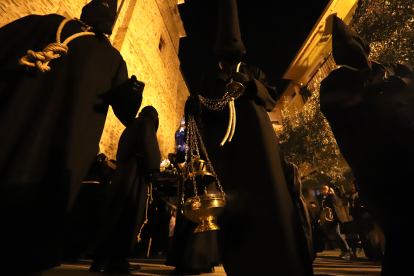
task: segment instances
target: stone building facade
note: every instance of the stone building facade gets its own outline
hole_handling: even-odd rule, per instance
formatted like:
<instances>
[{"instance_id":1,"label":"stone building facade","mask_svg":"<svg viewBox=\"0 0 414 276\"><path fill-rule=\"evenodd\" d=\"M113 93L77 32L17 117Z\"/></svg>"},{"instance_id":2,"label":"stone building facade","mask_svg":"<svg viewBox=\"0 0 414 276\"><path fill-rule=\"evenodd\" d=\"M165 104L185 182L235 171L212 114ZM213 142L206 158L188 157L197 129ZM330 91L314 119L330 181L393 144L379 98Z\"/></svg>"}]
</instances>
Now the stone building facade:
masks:
<instances>
[{"instance_id":1,"label":"stone building facade","mask_svg":"<svg viewBox=\"0 0 414 276\"><path fill-rule=\"evenodd\" d=\"M189 94L187 86L180 70L180 63L178 56L180 38L186 36L177 5L182 4L185 0L118 0L118 17L112 34L110 38L113 46L120 51L128 66L129 75L136 75L139 80L145 82L144 99L141 107L152 105L159 111L160 125L158 132L158 136L162 157L166 158L169 153L174 151L174 135L184 114L184 103ZM91 0L0 0L0 27L26 15L35 14L43 15L52 13L56 13L69 17L80 17L82 7ZM114 115L110 107L100 143L100 149L111 159L115 159L119 137L125 128Z\"/></svg>"}]
</instances>

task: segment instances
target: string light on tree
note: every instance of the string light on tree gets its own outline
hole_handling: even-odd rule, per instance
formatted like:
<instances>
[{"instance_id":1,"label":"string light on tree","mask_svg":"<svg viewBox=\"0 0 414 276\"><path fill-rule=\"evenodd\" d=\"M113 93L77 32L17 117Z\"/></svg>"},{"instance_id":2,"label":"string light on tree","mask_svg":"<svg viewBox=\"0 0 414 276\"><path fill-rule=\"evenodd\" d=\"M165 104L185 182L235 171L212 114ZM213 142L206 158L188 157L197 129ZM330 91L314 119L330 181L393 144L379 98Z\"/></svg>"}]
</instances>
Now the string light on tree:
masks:
<instances>
[{"instance_id":1,"label":"string light on tree","mask_svg":"<svg viewBox=\"0 0 414 276\"><path fill-rule=\"evenodd\" d=\"M322 80L328 76L331 71L337 68L331 55L306 87L313 94L299 112L294 106L293 113L288 109L287 99L285 99L282 115L282 130L276 130L281 146L287 160L297 165L301 175L306 179L321 175L331 182L343 181L343 174L350 169L341 155L335 139L329 125L320 110L319 91ZM370 43L371 47L370 59L385 62L395 62L408 65L414 65L414 0L395 0L391 1L375 0L360 0L358 6L350 23L351 27L366 40ZM317 174L308 174L313 171Z\"/></svg>"}]
</instances>

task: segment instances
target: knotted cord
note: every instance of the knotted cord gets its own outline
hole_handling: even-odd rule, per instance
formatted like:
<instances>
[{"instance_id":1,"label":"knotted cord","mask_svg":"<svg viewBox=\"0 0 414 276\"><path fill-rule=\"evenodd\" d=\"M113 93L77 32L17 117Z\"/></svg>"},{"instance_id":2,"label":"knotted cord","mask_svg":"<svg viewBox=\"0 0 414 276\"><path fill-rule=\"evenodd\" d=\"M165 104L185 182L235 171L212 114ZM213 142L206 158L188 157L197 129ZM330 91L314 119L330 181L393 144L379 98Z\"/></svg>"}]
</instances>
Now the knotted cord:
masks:
<instances>
[{"instance_id":1,"label":"knotted cord","mask_svg":"<svg viewBox=\"0 0 414 276\"><path fill-rule=\"evenodd\" d=\"M56 42L48 45L40 52L35 52L31 50L26 51L29 54L23 57L19 60L19 65L25 65L31 67L36 67L42 72L50 71L51 68L48 65L51 60L59 58L64 54L68 54L67 53L69 49L67 44L73 40L79 37L89 35L96 35L91 32L83 32L75 34L66 39L62 44L61 41L61 34L62 30L66 23L74 19L65 19L60 25L57 32L56 37Z\"/></svg>"},{"instance_id":2,"label":"knotted cord","mask_svg":"<svg viewBox=\"0 0 414 276\"><path fill-rule=\"evenodd\" d=\"M148 191L146 203L145 220L141 226L141 227L137 236L137 241L139 244L142 239L141 238L141 234L142 230L144 227L148 222L148 208L150 203L151 205L153 200L152 195L152 183L150 183L150 185L148 187Z\"/></svg>"}]
</instances>

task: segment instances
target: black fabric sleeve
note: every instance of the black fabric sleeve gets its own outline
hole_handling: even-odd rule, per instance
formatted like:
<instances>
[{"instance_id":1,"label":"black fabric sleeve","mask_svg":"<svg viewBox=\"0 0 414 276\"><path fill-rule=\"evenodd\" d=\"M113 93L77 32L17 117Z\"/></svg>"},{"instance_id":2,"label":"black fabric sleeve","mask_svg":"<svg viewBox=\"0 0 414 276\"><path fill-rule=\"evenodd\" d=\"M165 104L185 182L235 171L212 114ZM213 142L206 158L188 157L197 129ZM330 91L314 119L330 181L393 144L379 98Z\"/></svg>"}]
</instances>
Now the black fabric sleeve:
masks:
<instances>
[{"instance_id":1,"label":"black fabric sleeve","mask_svg":"<svg viewBox=\"0 0 414 276\"><path fill-rule=\"evenodd\" d=\"M111 105L116 116L122 123L126 127L132 123L136 116L138 112L141 105L142 101L143 86L138 89L134 88L134 79L128 79L128 74L126 64L124 60L122 60L119 66L117 74L113 81L113 89L107 93L105 97L105 101L110 105Z\"/></svg>"},{"instance_id":2,"label":"black fabric sleeve","mask_svg":"<svg viewBox=\"0 0 414 276\"><path fill-rule=\"evenodd\" d=\"M160 168L161 156L157 137L154 124L151 119L147 118L142 118L140 117L136 120L138 124L136 127L134 124L134 133L136 138L133 142L136 144L135 151L136 153L144 157L145 168L147 172L152 173L159 172Z\"/></svg>"},{"instance_id":3,"label":"black fabric sleeve","mask_svg":"<svg viewBox=\"0 0 414 276\"><path fill-rule=\"evenodd\" d=\"M325 116L330 113L349 108L358 104L363 100L366 80L364 76L359 75L351 70L344 68L340 68L330 73L330 75L321 82L320 91L320 107Z\"/></svg>"},{"instance_id":4,"label":"black fabric sleeve","mask_svg":"<svg viewBox=\"0 0 414 276\"><path fill-rule=\"evenodd\" d=\"M131 128L126 128L121 135L118 143L118 147L116 157L117 162L122 163L132 155L137 154L133 152L133 146L132 142L135 138L131 136L134 134L132 133Z\"/></svg>"},{"instance_id":5,"label":"black fabric sleeve","mask_svg":"<svg viewBox=\"0 0 414 276\"><path fill-rule=\"evenodd\" d=\"M342 215L339 207L337 203L337 199L335 195L331 194L327 197L326 201L327 200L329 205L326 205L331 208L333 213L334 219L337 222L342 223L343 221Z\"/></svg>"},{"instance_id":6,"label":"black fabric sleeve","mask_svg":"<svg viewBox=\"0 0 414 276\"><path fill-rule=\"evenodd\" d=\"M36 27L36 24L41 20L42 16L38 15L30 15L21 18L6 25L0 28L0 41L3 43L0 43L0 47L1 53L8 49L14 46L16 42L19 42Z\"/></svg>"},{"instance_id":7,"label":"black fabric sleeve","mask_svg":"<svg viewBox=\"0 0 414 276\"><path fill-rule=\"evenodd\" d=\"M396 77L402 80L409 89L414 90L414 72L412 67L401 64L395 63L391 63L389 64L388 64L392 69L394 71L395 77Z\"/></svg>"},{"instance_id":8,"label":"black fabric sleeve","mask_svg":"<svg viewBox=\"0 0 414 276\"><path fill-rule=\"evenodd\" d=\"M326 207L330 207L328 208L334 209L334 204L335 206L336 201L335 197L332 195L328 195L325 200L324 205Z\"/></svg>"},{"instance_id":9,"label":"black fabric sleeve","mask_svg":"<svg viewBox=\"0 0 414 276\"><path fill-rule=\"evenodd\" d=\"M143 117L137 117L129 127L125 129L119 141L117 155L117 162L121 163L134 156L141 156L143 158L145 170L149 173L159 172L161 157L159 146L153 121L151 119Z\"/></svg>"},{"instance_id":10,"label":"black fabric sleeve","mask_svg":"<svg viewBox=\"0 0 414 276\"><path fill-rule=\"evenodd\" d=\"M24 47L25 38L37 33L36 29L43 16L37 15L30 15L12 22L0 28L0 77L6 77L3 72L15 70L19 66L18 59L26 55L29 49Z\"/></svg>"},{"instance_id":11,"label":"black fabric sleeve","mask_svg":"<svg viewBox=\"0 0 414 276\"><path fill-rule=\"evenodd\" d=\"M262 106L269 112L270 112L274 109L279 98L275 87L267 86L267 83L265 74L259 69L258 68L258 72L255 73L255 76L253 80L254 82L255 87L257 90L256 99L256 103L257 103Z\"/></svg>"}]
</instances>

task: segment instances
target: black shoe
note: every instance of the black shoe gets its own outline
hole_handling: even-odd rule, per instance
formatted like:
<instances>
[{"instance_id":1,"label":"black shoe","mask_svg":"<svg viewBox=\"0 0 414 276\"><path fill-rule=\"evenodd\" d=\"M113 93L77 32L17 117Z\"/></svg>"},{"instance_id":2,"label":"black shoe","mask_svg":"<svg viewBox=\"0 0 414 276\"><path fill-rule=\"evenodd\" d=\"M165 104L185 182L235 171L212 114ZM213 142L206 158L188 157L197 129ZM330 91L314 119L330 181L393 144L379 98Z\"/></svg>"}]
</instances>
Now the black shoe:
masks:
<instances>
[{"instance_id":1,"label":"black shoe","mask_svg":"<svg viewBox=\"0 0 414 276\"><path fill-rule=\"evenodd\" d=\"M104 274L111 275L127 275L131 274L130 266L129 262L119 262L111 263L111 262L107 264L104 270Z\"/></svg>"},{"instance_id":2,"label":"black shoe","mask_svg":"<svg viewBox=\"0 0 414 276\"><path fill-rule=\"evenodd\" d=\"M173 275L200 275L201 273L201 271L197 269L192 269L180 267L176 267L173 272Z\"/></svg>"},{"instance_id":3,"label":"black shoe","mask_svg":"<svg viewBox=\"0 0 414 276\"><path fill-rule=\"evenodd\" d=\"M133 265L128 262L128 269L131 271L136 270L140 270L141 269L140 265L136 264L137 265Z\"/></svg>"},{"instance_id":4,"label":"black shoe","mask_svg":"<svg viewBox=\"0 0 414 276\"><path fill-rule=\"evenodd\" d=\"M206 269L201 269L201 273L215 273L215 269L213 266L212 268Z\"/></svg>"},{"instance_id":5,"label":"black shoe","mask_svg":"<svg viewBox=\"0 0 414 276\"><path fill-rule=\"evenodd\" d=\"M103 268L103 267L102 263L94 260L91 265L89 269L90 272L100 272Z\"/></svg>"}]
</instances>

